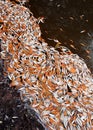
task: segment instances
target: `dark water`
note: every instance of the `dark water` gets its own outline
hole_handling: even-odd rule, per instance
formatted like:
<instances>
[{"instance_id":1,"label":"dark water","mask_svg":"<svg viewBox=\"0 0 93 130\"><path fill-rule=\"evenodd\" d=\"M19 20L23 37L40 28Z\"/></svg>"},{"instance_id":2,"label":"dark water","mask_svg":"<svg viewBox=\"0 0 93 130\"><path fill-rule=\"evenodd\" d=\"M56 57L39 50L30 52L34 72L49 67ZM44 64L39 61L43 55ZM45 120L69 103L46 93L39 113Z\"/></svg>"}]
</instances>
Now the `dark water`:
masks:
<instances>
[{"instance_id":1,"label":"dark water","mask_svg":"<svg viewBox=\"0 0 93 130\"><path fill-rule=\"evenodd\" d=\"M42 15L45 19L45 22L40 24L42 33L42 37L49 43L49 45L54 46L57 44L52 40L50 39L58 39L62 44L60 45L63 45L69 48L72 52L77 54L82 58L84 59L87 65L93 74L93 0L30 0L30 1L27 5L33 13L35 17L42 17Z\"/></svg>"}]
</instances>

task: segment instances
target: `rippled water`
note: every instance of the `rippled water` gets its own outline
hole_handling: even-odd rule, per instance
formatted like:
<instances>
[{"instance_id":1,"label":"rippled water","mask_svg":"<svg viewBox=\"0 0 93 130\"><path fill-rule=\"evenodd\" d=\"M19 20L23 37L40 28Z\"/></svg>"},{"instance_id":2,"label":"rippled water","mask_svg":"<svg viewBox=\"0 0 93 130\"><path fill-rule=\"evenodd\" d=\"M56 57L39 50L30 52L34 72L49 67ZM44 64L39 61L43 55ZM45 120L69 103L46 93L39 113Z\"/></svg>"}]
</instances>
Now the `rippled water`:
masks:
<instances>
[{"instance_id":1,"label":"rippled water","mask_svg":"<svg viewBox=\"0 0 93 130\"><path fill-rule=\"evenodd\" d=\"M45 18L44 23L42 23L40 24L42 33L42 37L52 46L54 46L57 44L51 39L58 39L61 43L61 45L63 45L69 48L73 53L77 53L80 57L84 59L93 74L93 0L52 0L30 0L30 1L27 5L34 14L34 16L38 18L43 16Z\"/></svg>"}]
</instances>

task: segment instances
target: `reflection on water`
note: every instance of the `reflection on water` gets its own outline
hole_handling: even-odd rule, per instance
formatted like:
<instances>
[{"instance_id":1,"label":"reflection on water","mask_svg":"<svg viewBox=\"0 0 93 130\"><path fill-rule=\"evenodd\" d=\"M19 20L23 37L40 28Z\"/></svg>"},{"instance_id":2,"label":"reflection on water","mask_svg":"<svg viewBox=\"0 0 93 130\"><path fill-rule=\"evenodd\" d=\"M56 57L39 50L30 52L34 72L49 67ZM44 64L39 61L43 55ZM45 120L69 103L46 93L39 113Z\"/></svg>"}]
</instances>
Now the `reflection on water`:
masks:
<instances>
[{"instance_id":1,"label":"reflection on water","mask_svg":"<svg viewBox=\"0 0 93 130\"><path fill-rule=\"evenodd\" d=\"M38 18L43 16L45 18L45 22L40 24L42 33L42 37L52 46L54 46L57 44L51 39L58 39L62 44L60 45L63 45L69 48L73 53L77 53L80 57L84 58L85 61L92 72L93 74L93 0L76 0L78 1L72 0L30 0L30 1L27 5L31 10L34 14L34 16Z\"/></svg>"}]
</instances>

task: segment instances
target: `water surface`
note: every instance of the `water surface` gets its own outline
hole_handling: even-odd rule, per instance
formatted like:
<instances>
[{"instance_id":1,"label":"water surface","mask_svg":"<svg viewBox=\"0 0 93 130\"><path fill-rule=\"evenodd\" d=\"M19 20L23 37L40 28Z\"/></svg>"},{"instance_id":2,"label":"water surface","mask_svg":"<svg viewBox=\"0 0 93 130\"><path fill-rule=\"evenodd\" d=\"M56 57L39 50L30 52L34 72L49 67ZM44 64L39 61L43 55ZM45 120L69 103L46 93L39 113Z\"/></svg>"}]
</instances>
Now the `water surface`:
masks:
<instances>
[{"instance_id":1,"label":"water surface","mask_svg":"<svg viewBox=\"0 0 93 130\"><path fill-rule=\"evenodd\" d=\"M77 54L82 58L84 59L88 67L91 71L93 74L93 0L52 0L31 0L27 5L33 13L35 17L44 17L45 19L44 23L41 23L40 25L42 33L42 36L46 41L49 45L54 46L57 44L51 39L58 39L62 44L60 45L63 45L69 48L72 52Z\"/></svg>"}]
</instances>

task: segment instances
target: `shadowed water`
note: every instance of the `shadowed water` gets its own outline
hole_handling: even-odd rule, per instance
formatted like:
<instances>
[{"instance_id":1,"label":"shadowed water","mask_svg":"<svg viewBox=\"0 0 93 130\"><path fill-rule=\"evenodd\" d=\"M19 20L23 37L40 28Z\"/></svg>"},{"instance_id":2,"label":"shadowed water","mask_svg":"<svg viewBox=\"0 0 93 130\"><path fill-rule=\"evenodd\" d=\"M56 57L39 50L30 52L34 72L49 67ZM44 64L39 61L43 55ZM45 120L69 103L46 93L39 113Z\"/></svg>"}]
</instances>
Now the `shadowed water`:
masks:
<instances>
[{"instance_id":1,"label":"shadowed water","mask_svg":"<svg viewBox=\"0 0 93 130\"><path fill-rule=\"evenodd\" d=\"M54 46L57 44L51 39L58 39L61 43L61 45L63 45L69 48L72 52L77 54L82 58L83 58L91 71L93 74L93 0L52 0L31 0L27 5L34 14L34 16L38 18L43 16L45 18L44 23L42 23L40 24L42 33L42 37L52 46Z\"/></svg>"}]
</instances>

